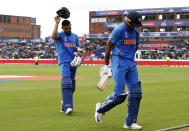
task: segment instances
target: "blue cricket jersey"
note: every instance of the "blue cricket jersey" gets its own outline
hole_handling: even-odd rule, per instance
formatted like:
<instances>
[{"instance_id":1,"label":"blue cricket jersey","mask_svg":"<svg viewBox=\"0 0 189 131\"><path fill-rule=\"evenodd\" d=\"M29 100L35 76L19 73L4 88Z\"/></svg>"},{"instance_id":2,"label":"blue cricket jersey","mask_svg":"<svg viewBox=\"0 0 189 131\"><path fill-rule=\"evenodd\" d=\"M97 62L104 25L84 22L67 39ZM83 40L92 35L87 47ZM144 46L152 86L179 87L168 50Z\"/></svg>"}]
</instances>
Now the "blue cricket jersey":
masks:
<instances>
[{"instance_id":1,"label":"blue cricket jersey","mask_svg":"<svg viewBox=\"0 0 189 131\"><path fill-rule=\"evenodd\" d=\"M58 60L59 64L66 62L71 62L74 58L75 57L74 52L76 51L76 47L78 47L80 45L78 36L76 34L72 33L69 36L64 33L65 32L62 32L58 33L58 35L59 37L56 43L56 51L58 56Z\"/></svg>"},{"instance_id":2,"label":"blue cricket jersey","mask_svg":"<svg viewBox=\"0 0 189 131\"><path fill-rule=\"evenodd\" d=\"M109 41L115 44L115 47L112 48L112 55L117 55L127 59L134 59L135 55L136 47L136 43L139 43L140 35L139 37L139 32L136 28L132 31L130 31L125 23L121 24L113 30L114 31L110 34Z\"/></svg>"}]
</instances>

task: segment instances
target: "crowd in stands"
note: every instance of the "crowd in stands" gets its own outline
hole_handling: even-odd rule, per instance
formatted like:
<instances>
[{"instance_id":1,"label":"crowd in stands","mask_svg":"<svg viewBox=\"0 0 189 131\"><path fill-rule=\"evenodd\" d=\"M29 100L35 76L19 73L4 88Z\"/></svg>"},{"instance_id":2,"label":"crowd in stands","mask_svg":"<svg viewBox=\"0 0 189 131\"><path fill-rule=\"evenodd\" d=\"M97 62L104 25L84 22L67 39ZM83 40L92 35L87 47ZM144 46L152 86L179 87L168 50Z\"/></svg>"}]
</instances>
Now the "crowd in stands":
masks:
<instances>
[{"instance_id":1,"label":"crowd in stands","mask_svg":"<svg viewBox=\"0 0 189 131\"><path fill-rule=\"evenodd\" d=\"M56 59L57 56L56 55L55 45L47 42L48 43L43 42L39 43L13 43L7 42L3 43L4 42L0 43L0 59L34 59L35 56L38 55L40 59Z\"/></svg>"},{"instance_id":2,"label":"crowd in stands","mask_svg":"<svg viewBox=\"0 0 189 131\"><path fill-rule=\"evenodd\" d=\"M39 59L57 59L56 49L55 43L46 42L34 43L26 43L22 42L18 43L2 42L0 44L0 59L34 59L35 56L38 55ZM188 60L189 58L189 40L187 41L176 41L171 43L173 44L163 49L165 50L156 50L150 51L150 50L142 52L140 58L141 59L166 59L167 56L171 59L182 60L180 59ZM107 40L92 39L90 40L86 40L85 42L81 43L80 47L83 51L83 55L84 54L90 53L90 56L86 59L91 59L91 60L95 58L100 59L104 59L104 56L96 57L95 54L99 50L101 50L100 54L104 55L105 48Z\"/></svg>"},{"instance_id":3,"label":"crowd in stands","mask_svg":"<svg viewBox=\"0 0 189 131\"><path fill-rule=\"evenodd\" d=\"M80 49L81 48L87 52L90 52L98 49L102 47L105 47L106 46L106 42L98 39L93 39L89 40L84 41L86 42L81 43Z\"/></svg>"},{"instance_id":4,"label":"crowd in stands","mask_svg":"<svg viewBox=\"0 0 189 131\"><path fill-rule=\"evenodd\" d=\"M158 50L158 49L154 51L147 51L142 53L141 58L144 59L166 59L167 57L171 59L180 60L189 60L189 40L185 41L181 40L182 41L177 41L171 42L171 45L165 48L163 49L165 50Z\"/></svg>"}]
</instances>

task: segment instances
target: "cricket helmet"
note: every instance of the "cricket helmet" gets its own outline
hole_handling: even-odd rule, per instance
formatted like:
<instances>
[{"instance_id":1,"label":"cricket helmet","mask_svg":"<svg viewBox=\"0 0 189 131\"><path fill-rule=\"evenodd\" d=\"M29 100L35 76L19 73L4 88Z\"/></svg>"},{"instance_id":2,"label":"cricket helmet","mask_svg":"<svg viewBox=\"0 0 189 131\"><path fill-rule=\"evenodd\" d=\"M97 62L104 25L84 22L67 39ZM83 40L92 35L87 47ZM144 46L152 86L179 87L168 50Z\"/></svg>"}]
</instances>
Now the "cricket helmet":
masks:
<instances>
[{"instance_id":1,"label":"cricket helmet","mask_svg":"<svg viewBox=\"0 0 189 131\"><path fill-rule=\"evenodd\" d=\"M127 18L125 18L127 22L131 23L136 27L141 27L142 25L141 21L142 23L142 16L137 12L131 12L125 17Z\"/></svg>"},{"instance_id":2,"label":"cricket helmet","mask_svg":"<svg viewBox=\"0 0 189 131\"><path fill-rule=\"evenodd\" d=\"M70 12L66 7L62 7L56 12L58 16L64 19L66 19L70 17Z\"/></svg>"}]
</instances>

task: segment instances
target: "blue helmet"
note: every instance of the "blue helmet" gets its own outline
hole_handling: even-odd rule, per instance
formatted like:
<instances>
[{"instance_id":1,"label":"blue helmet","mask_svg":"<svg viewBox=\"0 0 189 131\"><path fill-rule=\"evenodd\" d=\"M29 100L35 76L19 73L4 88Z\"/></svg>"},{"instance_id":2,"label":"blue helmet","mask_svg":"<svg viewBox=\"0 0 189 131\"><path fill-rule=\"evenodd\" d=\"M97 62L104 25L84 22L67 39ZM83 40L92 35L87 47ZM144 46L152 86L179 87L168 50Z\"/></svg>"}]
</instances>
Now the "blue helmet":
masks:
<instances>
[{"instance_id":1,"label":"blue helmet","mask_svg":"<svg viewBox=\"0 0 189 131\"><path fill-rule=\"evenodd\" d=\"M131 12L125 17L127 18L125 18L127 22L131 23L136 27L141 27L142 25L141 21L142 23L142 16L137 12Z\"/></svg>"},{"instance_id":2,"label":"blue helmet","mask_svg":"<svg viewBox=\"0 0 189 131\"><path fill-rule=\"evenodd\" d=\"M62 7L56 12L59 17L66 19L70 17L70 12L66 7Z\"/></svg>"}]
</instances>

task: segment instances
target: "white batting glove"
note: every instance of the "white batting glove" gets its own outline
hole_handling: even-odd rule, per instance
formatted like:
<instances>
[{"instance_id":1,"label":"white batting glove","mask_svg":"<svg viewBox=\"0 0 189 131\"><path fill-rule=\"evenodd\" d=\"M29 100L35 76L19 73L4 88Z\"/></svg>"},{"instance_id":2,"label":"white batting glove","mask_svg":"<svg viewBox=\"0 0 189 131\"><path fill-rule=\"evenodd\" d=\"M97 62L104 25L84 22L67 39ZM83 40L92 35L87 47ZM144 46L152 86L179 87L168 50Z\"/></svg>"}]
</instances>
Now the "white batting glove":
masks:
<instances>
[{"instance_id":1,"label":"white batting glove","mask_svg":"<svg viewBox=\"0 0 189 131\"><path fill-rule=\"evenodd\" d=\"M108 74L109 77L113 76L112 75L111 67L107 65L103 66L105 67L101 67L100 72L100 78L101 76L101 79L104 74Z\"/></svg>"},{"instance_id":2,"label":"white batting glove","mask_svg":"<svg viewBox=\"0 0 189 131\"><path fill-rule=\"evenodd\" d=\"M78 56L78 55L75 51L74 55L75 53L75 56L72 62L71 61L71 66L74 67L78 68L81 64L83 59L82 57Z\"/></svg>"},{"instance_id":3,"label":"white batting glove","mask_svg":"<svg viewBox=\"0 0 189 131\"><path fill-rule=\"evenodd\" d=\"M108 65L104 65L104 74L108 73L108 71L110 68L110 66Z\"/></svg>"},{"instance_id":4,"label":"white batting glove","mask_svg":"<svg viewBox=\"0 0 189 131\"><path fill-rule=\"evenodd\" d=\"M110 77L112 76L112 71L111 66L108 70L108 74L107 72L109 78Z\"/></svg>"}]
</instances>

